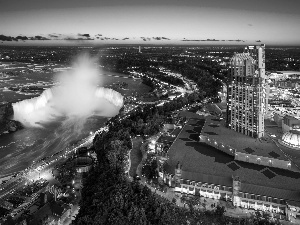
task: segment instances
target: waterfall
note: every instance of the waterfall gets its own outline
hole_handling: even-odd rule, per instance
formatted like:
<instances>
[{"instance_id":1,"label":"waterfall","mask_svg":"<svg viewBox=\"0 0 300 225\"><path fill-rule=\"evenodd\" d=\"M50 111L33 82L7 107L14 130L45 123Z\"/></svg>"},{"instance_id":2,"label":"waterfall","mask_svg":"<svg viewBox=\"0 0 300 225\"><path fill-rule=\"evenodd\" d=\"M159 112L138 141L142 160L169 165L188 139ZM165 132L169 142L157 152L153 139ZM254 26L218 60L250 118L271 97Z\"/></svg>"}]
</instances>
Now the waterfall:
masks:
<instances>
[{"instance_id":1,"label":"waterfall","mask_svg":"<svg viewBox=\"0 0 300 225\"><path fill-rule=\"evenodd\" d=\"M123 96L119 93L113 90L108 88L100 87L96 88L92 96L84 95L82 96L87 98L85 99L81 98L79 99L75 95L75 99L71 99L70 95L65 96L59 87L50 89L46 89L40 96L33 98L24 100L13 104L14 116L14 120L20 121L23 125L28 126L40 126L41 123L45 123L50 122L58 116L72 116L87 117L94 114L98 112L102 115L101 112L106 111L103 115L109 117L115 115L118 111L123 105ZM82 109L81 111L77 111L74 109Z\"/></svg>"}]
</instances>

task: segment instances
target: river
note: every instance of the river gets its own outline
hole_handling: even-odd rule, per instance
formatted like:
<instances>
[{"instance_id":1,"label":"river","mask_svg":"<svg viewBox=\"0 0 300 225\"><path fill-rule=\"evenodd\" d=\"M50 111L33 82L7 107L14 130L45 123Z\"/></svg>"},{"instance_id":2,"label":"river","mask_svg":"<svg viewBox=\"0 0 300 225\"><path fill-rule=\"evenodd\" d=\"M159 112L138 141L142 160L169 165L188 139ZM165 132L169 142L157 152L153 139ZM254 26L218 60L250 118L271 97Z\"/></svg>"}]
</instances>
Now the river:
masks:
<instances>
[{"instance_id":1,"label":"river","mask_svg":"<svg viewBox=\"0 0 300 225\"><path fill-rule=\"evenodd\" d=\"M98 130L109 118L94 115L83 121L75 119L69 119L67 121L64 117L58 118L54 121L44 124L40 127L29 127L11 134L5 134L0 136L0 178L20 171L31 165L33 161L36 161L59 151L89 135L89 133ZM45 73L34 73L32 74L24 74L16 76L0 77L0 97L1 101L17 102L24 99L28 99L37 96L42 92L34 95L26 95L19 92L11 91L7 88L19 85L21 86L29 83L32 85L41 84L47 88L53 86L53 74ZM138 95L149 91L149 87L141 83L141 79L133 79L124 74L101 71L101 82L103 87L114 87L113 83L125 82L129 85L124 89L115 89L124 96L134 95Z\"/></svg>"}]
</instances>

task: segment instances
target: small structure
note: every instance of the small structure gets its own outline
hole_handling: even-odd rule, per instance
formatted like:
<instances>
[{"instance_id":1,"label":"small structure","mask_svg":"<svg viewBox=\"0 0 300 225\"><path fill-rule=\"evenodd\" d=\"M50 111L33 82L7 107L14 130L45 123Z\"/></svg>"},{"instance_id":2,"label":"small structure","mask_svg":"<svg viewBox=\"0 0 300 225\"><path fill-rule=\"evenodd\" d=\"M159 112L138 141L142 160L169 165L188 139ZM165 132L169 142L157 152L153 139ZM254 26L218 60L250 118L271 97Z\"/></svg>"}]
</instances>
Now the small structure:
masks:
<instances>
[{"instance_id":1,"label":"small structure","mask_svg":"<svg viewBox=\"0 0 300 225\"><path fill-rule=\"evenodd\" d=\"M290 115L286 115L283 117L282 124L282 129L283 133L287 132L291 130L300 130L300 119L298 117Z\"/></svg>"},{"instance_id":2,"label":"small structure","mask_svg":"<svg viewBox=\"0 0 300 225\"><path fill-rule=\"evenodd\" d=\"M84 157L77 157L75 160L76 165L76 169L78 173L88 172L92 166L93 164L93 159L90 157L86 156Z\"/></svg>"},{"instance_id":3,"label":"small structure","mask_svg":"<svg viewBox=\"0 0 300 225\"><path fill-rule=\"evenodd\" d=\"M291 149L300 150L300 120L298 117L289 115L285 115L283 118L282 123L282 130L284 133L280 141L279 139L278 142L282 145Z\"/></svg>"},{"instance_id":4,"label":"small structure","mask_svg":"<svg viewBox=\"0 0 300 225\"><path fill-rule=\"evenodd\" d=\"M283 120L284 116L281 112L277 111L278 112L274 112L273 119L274 117L274 120L278 127L282 127Z\"/></svg>"},{"instance_id":5,"label":"small structure","mask_svg":"<svg viewBox=\"0 0 300 225\"><path fill-rule=\"evenodd\" d=\"M180 183L182 172L182 166L179 161L178 161L177 165L175 169L175 183Z\"/></svg>"},{"instance_id":6,"label":"small structure","mask_svg":"<svg viewBox=\"0 0 300 225\"><path fill-rule=\"evenodd\" d=\"M300 150L300 131L296 130L291 130L283 134L281 141L280 139L278 142L286 147L297 150Z\"/></svg>"},{"instance_id":7,"label":"small structure","mask_svg":"<svg viewBox=\"0 0 300 225\"><path fill-rule=\"evenodd\" d=\"M238 206L242 205L241 204L241 201L240 194L239 194L241 190L241 182L239 177L237 176L233 176L233 194L232 192L233 200L233 205Z\"/></svg>"},{"instance_id":8,"label":"small structure","mask_svg":"<svg viewBox=\"0 0 300 225\"><path fill-rule=\"evenodd\" d=\"M49 202L48 202L36 211L33 215L33 219L29 221L29 224L33 224L33 225L42 223L43 224L49 224L57 222L58 222L59 225L63 217L65 218L65 216L69 215L70 211L70 208L66 208L62 206L60 206L57 202L53 201Z\"/></svg>"}]
</instances>

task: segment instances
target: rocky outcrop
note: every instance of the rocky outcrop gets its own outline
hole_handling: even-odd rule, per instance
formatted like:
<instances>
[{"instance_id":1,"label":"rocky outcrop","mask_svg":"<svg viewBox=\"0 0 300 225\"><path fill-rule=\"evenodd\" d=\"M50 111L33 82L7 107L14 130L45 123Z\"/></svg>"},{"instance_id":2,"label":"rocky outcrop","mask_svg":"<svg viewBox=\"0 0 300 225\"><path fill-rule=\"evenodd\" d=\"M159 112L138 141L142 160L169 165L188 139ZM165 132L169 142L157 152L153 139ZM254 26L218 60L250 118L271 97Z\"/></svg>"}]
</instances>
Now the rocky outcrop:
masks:
<instances>
[{"instance_id":1,"label":"rocky outcrop","mask_svg":"<svg viewBox=\"0 0 300 225\"><path fill-rule=\"evenodd\" d=\"M0 122L4 121L5 119L10 118L13 116L13 108L11 103L2 103L4 104L0 105Z\"/></svg>"},{"instance_id":2,"label":"rocky outcrop","mask_svg":"<svg viewBox=\"0 0 300 225\"><path fill-rule=\"evenodd\" d=\"M13 108L11 103L7 103L0 105L0 135L4 133L14 132L23 128L22 124L20 122L10 119L13 117L14 111L13 113Z\"/></svg>"}]
</instances>

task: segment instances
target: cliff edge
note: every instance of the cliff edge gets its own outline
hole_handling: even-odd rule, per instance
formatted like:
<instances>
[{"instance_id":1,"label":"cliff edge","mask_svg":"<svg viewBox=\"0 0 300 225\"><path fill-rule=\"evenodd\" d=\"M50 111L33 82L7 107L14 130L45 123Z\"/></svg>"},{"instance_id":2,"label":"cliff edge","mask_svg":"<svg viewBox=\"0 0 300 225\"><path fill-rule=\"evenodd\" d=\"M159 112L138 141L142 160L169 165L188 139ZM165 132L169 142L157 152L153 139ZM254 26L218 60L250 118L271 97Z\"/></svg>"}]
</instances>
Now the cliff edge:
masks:
<instances>
[{"instance_id":1,"label":"cliff edge","mask_svg":"<svg viewBox=\"0 0 300 225\"><path fill-rule=\"evenodd\" d=\"M5 103L0 105L0 134L14 132L23 128L22 124L20 122L10 119L13 117L14 111L13 113L13 108L11 103Z\"/></svg>"}]
</instances>

